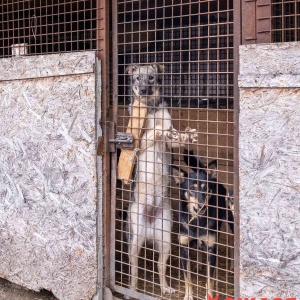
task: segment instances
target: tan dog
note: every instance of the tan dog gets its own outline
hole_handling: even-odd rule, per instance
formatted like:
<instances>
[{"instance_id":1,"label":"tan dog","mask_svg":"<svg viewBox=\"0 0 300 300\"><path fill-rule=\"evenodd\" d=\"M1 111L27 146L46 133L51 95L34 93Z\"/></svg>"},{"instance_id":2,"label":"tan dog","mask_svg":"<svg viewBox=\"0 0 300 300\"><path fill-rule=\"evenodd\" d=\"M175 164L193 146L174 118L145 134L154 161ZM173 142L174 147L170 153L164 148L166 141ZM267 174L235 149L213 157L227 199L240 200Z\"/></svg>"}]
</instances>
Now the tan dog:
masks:
<instances>
[{"instance_id":1,"label":"tan dog","mask_svg":"<svg viewBox=\"0 0 300 300\"><path fill-rule=\"evenodd\" d=\"M171 153L172 148L177 148L188 143L193 143L197 141L197 136L196 131L189 128L186 129L185 133L180 133L173 127L172 120L165 103L162 101L160 89L160 77L165 67L157 64L145 65L147 66L132 65L127 68L127 72L131 77L132 81L133 101L137 99L148 106L148 113L144 130L141 140L139 151L137 153L137 161L132 203L129 207L128 212L127 224L129 248L129 259L131 271L130 289L135 290L137 286L138 278L138 257L141 247L146 240L153 241L159 253L158 268L161 290L163 294L168 293L172 293L176 290L168 286L165 275L166 271L166 264L170 253L172 220L171 206L169 196L170 177Z\"/></svg>"}]
</instances>

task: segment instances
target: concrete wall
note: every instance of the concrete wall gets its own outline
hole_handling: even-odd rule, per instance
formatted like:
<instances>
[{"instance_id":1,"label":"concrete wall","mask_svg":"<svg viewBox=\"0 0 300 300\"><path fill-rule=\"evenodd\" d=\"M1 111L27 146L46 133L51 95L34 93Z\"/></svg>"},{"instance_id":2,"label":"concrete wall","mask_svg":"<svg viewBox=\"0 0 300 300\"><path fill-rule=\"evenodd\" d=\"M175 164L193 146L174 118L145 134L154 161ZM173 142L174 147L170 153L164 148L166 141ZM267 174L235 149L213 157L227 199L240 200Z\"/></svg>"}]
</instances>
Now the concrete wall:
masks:
<instances>
[{"instance_id":1,"label":"concrete wall","mask_svg":"<svg viewBox=\"0 0 300 300\"><path fill-rule=\"evenodd\" d=\"M97 109L96 93L99 83L95 71L95 52L90 52L47 55L32 57L18 57L0 60L0 213L0 277L34 290L46 289L52 291L59 300L89 300L96 293L97 272L96 217L97 191L96 158L97 115L101 112Z\"/></svg>"},{"instance_id":2,"label":"concrete wall","mask_svg":"<svg viewBox=\"0 0 300 300\"><path fill-rule=\"evenodd\" d=\"M290 43L249 45L240 47L240 74L239 78L240 94L240 200L240 230L241 238L240 253L241 257L240 264L241 270L240 285L241 297L293 297L300 296L300 156L300 43Z\"/></svg>"}]
</instances>

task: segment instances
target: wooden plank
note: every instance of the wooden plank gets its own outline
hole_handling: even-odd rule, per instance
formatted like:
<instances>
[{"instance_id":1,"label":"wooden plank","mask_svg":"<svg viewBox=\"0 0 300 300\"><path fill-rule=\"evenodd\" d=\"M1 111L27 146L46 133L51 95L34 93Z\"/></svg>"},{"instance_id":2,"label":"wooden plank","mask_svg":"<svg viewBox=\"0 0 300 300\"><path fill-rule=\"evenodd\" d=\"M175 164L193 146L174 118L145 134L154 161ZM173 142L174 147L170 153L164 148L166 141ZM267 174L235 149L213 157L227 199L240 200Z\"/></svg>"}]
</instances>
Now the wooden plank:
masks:
<instances>
[{"instance_id":1,"label":"wooden plank","mask_svg":"<svg viewBox=\"0 0 300 300\"><path fill-rule=\"evenodd\" d=\"M242 0L241 5L242 9L241 36L241 41L243 45L247 44L266 43L271 43L271 0Z\"/></svg>"},{"instance_id":2,"label":"wooden plank","mask_svg":"<svg viewBox=\"0 0 300 300\"><path fill-rule=\"evenodd\" d=\"M125 133L132 133L134 138L134 147L135 149L131 150L122 150L120 156L118 165L118 169L117 178L123 180L124 184L129 184L132 179L132 174L136 159L135 150L137 148L139 147L139 141L142 134L147 114L147 107L139 101L135 100L132 107L132 114L130 119L129 117L128 125Z\"/></svg>"}]
</instances>

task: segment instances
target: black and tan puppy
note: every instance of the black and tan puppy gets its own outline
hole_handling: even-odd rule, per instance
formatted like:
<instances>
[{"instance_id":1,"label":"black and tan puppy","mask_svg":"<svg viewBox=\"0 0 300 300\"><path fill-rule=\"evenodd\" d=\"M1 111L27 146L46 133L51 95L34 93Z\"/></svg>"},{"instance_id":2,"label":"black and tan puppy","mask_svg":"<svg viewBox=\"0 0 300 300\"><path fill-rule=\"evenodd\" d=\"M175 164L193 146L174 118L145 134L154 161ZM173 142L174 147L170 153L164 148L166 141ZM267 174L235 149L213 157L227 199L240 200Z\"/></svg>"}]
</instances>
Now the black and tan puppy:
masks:
<instances>
[{"instance_id":1,"label":"black and tan puppy","mask_svg":"<svg viewBox=\"0 0 300 300\"><path fill-rule=\"evenodd\" d=\"M208 258L207 273L207 295L213 297L214 281L214 276L216 264L216 244L218 240L218 233L221 227L223 221L230 221L229 226L233 233L233 216L231 210L227 210L226 196L227 192L224 186L217 182L217 163L215 159L206 167L190 153L190 155L185 157L185 160L195 172L187 173L178 169L173 169L173 175L176 182L180 184L181 191L180 194L180 228L179 237L181 265L184 271L185 285L185 295L184 300L193 300L193 296L190 267L189 254L189 247L193 244L203 245L207 251ZM194 243L196 241L199 243Z\"/></svg>"}]
</instances>

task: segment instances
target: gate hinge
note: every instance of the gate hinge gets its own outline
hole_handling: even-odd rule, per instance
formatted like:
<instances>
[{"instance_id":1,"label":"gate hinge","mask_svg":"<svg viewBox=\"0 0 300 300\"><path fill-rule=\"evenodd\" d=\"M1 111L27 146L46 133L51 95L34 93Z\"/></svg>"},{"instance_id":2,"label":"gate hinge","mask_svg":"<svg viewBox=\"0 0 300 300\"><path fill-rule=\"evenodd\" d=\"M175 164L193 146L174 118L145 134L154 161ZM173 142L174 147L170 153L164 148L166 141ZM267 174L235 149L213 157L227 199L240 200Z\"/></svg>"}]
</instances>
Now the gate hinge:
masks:
<instances>
[{"instance_id":1,"label":"gate hinge","mask_svg":"<svg viewBox=\"0 0 300 300\"><path fill-rule=\"evenodd\" d=\"M123 149L133 149L134 147L134 139L132 134L130 133L115 133L115 126L114 122L107 121L105 122L101 122L102 134L102 136L98 137L97 150L97 155L103 157L104 153L111 152L115 152L116 148Z\"/></svg>"}]
</instances>

